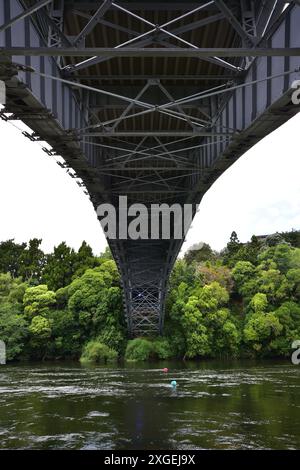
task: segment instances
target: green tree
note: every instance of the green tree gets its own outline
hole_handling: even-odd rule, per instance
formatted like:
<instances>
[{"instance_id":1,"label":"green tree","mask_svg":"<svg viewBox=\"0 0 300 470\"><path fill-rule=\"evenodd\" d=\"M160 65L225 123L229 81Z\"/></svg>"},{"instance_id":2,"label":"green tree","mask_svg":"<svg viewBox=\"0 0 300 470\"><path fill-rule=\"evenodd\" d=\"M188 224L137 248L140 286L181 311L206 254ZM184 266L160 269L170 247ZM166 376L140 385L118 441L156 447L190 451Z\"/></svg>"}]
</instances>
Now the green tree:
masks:
<instances>
[{"instance_id":1,"label":"green tree","mask_svg":"<svg viewBox=\"0 0 300 470\"><path fill-rule=\"evenodd\" d=\"M41 359L45 359L47 355L48 350L52 331L51 326L50 320L40 315L38 315L33 317L29 326L30 338L30 343L31 353L33 352L35 357Z\"/></svg>"},{"instance_id":2,"label":"green tree","mask_svg":"<svg viewBox=\"0 0 300 470\"><path fill-rule=\"evenodd\" d=\"M79 358L82 353L82 361L104 362L117 356L135 360L164 359L171 357L234 357L239 355L262 356L289 356L292 342L300 337L300 248L297 244L298 235L294 233L271 236L265 239L254 237L247 243L240 243L234 231L222 258L207 246L177 261L171 274L166 304L164 337L138 338L127 343L127 335L119 274L109 249L98 257L94 257L91 249L84 241L77 253L64 243L55 248L53 252L45 257L40 247L42 240L34 239L27 244L16 244L12 239L0 244L0 338L7 343L8 360L24 358L41 359Z\"/></svg>"},{"instance_id":3,"label":"green tree","mask_svg":"<svg viewBox=\"0 0 300 470\"><path fill-rule=\"evenodd\" d=\"M198 278L202 280L203 285L210 284L213 282L217 282L223 287L230 293L233 288L233 280L230 269L225 266L208 262L205 265L201 264L196 267L196 271Z\"/></svg>"},{"instance_id":4,"label":"green tree","mask_svg":"<svg viewBox=\"0 0 300 470\"><path fill-rule=\"evenodd\" d=\"M275 234L271 234L266 237L264 241L264 245L267 247L274 247L279 244L283 244L285 242L284 238L280 233L276 232Z\"/></svg>"},{"instance_id":5,"label":"green tree","mask_svg":"<svg viewBox=\"0 0 300 470\"><path fill-rule=\"evenodd\" d=\"M230 317L230 313L226 306L229 300L229 295L226 289L216 282L197 288L189 298L183 308L184 313L182 319L187 346L185 356L190 358L200 356L210 356L223 355L227 353L236 354L237 352L240 339L237 328L234 322Z\"/></svg>"},{"instance_id":6,"label":"green tree","mask_svg":"<svg viewBox=\"0 0 300 470\"><path fill-rule=\"evenodd\" d=\"M21 314L21 310L19 305L15 303L3 302L5 303L0 303L0 339L5 342L6 346L6 357L8 361L18 358L23 351L28 335L28 324L24 318Z\"/></svg>"},{"instance_id":7,"label":"green tree","mask_svg":"<svg viewBox=\"0 0 300 470\"><path fill-rule=\"evenodd\" d=\"M73 281L68 289L69 300L68 301L68 308L78 323L81 334L81 340L85 341L90 337L97 337L111 348L114 348L120 352L124 347L125 328L122 301L122 293L119 284L119 275L114 261L105 261L100 266L93 269L89 269L79 278Z\"/></svg>"},{"instance_id":8,"label":"green tree","mask_svg":"<svg viewBox=\"0 0 300 470\"><path fill-rule=\"evenodd\" d=\"M77 359L80 357L82 349L82 343L80 340L80 334L78 324L73 314L68 310L57 310L55 309L50 311L47 317L49 320L51 327L51 340L48 344L47 351L47 355L52 358L70 358Z\"/></svg>"},{"instance_id":9,"label":"green tree","mask_svg":"<svg viewBox=\"0 0 300 470\"><path fill-rule=\"evenodd\" d=\"M235 231L234 230L231 234L229 242L228 242L223 254L225 264L229 266L230 267L232 267L235 263L237 261L236 256L241 246L242 246Z\"/></svg>"},{"instance_id":10,"label":"green tree","mask_svg":"<svg viewBox=\"0 0 300 470\"><path fill-rule=\"evenodd\" d=\"M0 274L0 339L6 343L7 360L17 359L22 353L28 337L28 323L23 315L23 310L22 299L27 285L19 278L14 279L10 273L4 274Z\"/></svg>"},{"instance_id":11,"label":"green tree","mask_svg":"<svg viewBox=\"0 0 300 470\"><path fill-rule=\"evenodd\" d=\"M262 353L266 353L275 338L279 336L283 328L279 320L274 313L270 312L271 313L255 313L249 316L244 329L244 340L246 344L250 346L254 351Z\"/></svg>"},{"instance_id":12,"label":"green tree","mask_svg":"<svg viewBox=\"0 0 300 470\"><path fill-rule=\"evenodd\" d=\"M21 257L26 247L26 243L19 244L15 243L13 239L11 239L0 243L0 273L10 273L13 278L20 276L20 263Z\"/></svg>"},{"instance_id":13,"label":"green tree","mask_svg":"<svg viewBox=\"0 0 300 470\"><path fill-rule=\"evenodd\" d=\"M192 286L190 286L185 282L181 282L179 285L173 284L173 287L170 291L167 299L165 323L164 330L167 337L174 352L175 357L180 357L184 356L186 349L186 339L182 320L186 303L192 290ZM176 281L179 282L180 278Z\"/></svg>"},{"instance_id":14,"label":"green tree","mask_svg":"<svg viewBox=\"0 0 300 470\"><path fill-rule=\"evenodd\" d=\"M241 295L248 298L254 295L257 288L257 283L255 273L255 266L251 262L247 261L238 261L232 270L232 276L235 282L236 291Z\"/></svg>"},{"instance_id":15,"label":"green tree","mask_svg":"<svg viewBox=\"0 0 300 470\"><path fill-rule=\"evenodd\" d=\"M295 248L300 248L300 230L298 230L298 231L293 229L289 232L285 232L281 233L281 235L285 241Z\"/></svg>"},{"instance_id":16,"label":"green tree","mask_svg":"<svg viewBox=\"0 0 300 470\"><path fill-rule=\"evenodd\" d=\"M287 301L282 304L274 313L277 318L282 326L282 331L280 336L279 336L270 343L270 349L272 353L277 355L290 356L292 349L292 345L293 341L300 338L300 305L292 301Z\"/></svg>"},{"instance_id":17,"label":"green tree","mask_svg":"<svg viewBox=\"0 0 300 470\"><path fill-rule=\"evenodd\" d=\"M31 318L37 315L46 317L48 315L51 307L55 304L56 300L55 293L52 291L48 290L47 285L38 285L40 286L31 287L26 289L23 300L24 308L24 313L27 318Z\"/></svg>"},{"instance_id":18,"label":"green tree","mask_svg":"<svg viewBox=\"0 0 300 470\"><path fill-rule=\"evenodd\" d=\"M25 281L32 281L38 285L41 281L46 259L44 253L40 248L42 240L36 238L29 241L28 247L23 250L20 256L20 261L19 274L23 279Z\"/></svg>"},{"instance_id":19,"label":"green tree","mask_svg":"<svg viewBox=\"0 0 300 470\"><path fill-rule=\"evenodd\" d=\"M202 244L197 244L187 251L184 257L184 259L189 265L193 262L197 262L197 263L214 260L216 259L217 255L212 249L209 244L205 243L200 243Z\"/></svg>"},{"instance_id":20,"label":"green tree","mask_svg":"<svg viewBox=\"0 0 300 470\"><path fill-rule=\"evenodd\" d=\"M113 261L113 259L111 251L109 247L107 246L104 251L104 252L100 254L100 256L96 258L100 265L101 263L108 261Z\"/></svg>"},{"instance_id":21,"label":"green tree","mask_svg":"<svg viewBox=\"0 0 300 470\"><path fill-rule=\"evenodd\" d=\"M127 328L126 330L125 319L123 309L122 293L120 287L113 287L107 288L103 294L101 303L98 305L93 318L93 329L98 337L100 341L117 351L120 355L124 353L126 342Z\"/></svg>"},{"instance_id":22,"label":"green tree","mask_svg":"<svg viewBox=\"0 0 300 470\"><path fill-rule=\"evenodd\" d=\"M55 291L70 284L75 271L76 259L76 254L74 250L67 246L65 241L54 248L54 252L47 256L47 263L44 270L43 281L48 285L49 289Z\"/></svg>"},{"instance_id":23,"label":"green tree","mask_svg":"<svg viewBox=\"0 0 300 470\"><path fill-rule=\"evenodd\" d=\"M72 280L73 280L83 275L84 273L87 269L95 267L97 263L95 258L93 255L92 249L84 240L78 251L76 254L73 266L74 274L73 273Z\"/></svg>"}]
</instances>

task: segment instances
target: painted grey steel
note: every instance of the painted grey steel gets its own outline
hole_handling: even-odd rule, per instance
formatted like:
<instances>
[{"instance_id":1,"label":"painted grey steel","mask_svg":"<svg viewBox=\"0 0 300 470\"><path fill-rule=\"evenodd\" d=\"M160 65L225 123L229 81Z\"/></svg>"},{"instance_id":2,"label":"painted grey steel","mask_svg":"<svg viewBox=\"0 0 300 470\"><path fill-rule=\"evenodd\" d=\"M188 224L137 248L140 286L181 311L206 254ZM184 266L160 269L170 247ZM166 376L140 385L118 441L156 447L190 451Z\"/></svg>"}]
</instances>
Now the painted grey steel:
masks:
<instances>
[{"instance_id":1,"label":"painted grey steel","mask_svg":"<svg viewBox=\"0 0 300 470\"><path fill-rule=\"evenodd\" d=\"M0 55L17 56L48 56L53 57L58 56L77 57L81 56L86 57L92 56L105 57L171 57L169 58L184 57L208 58L215 57L241 57L250 56L259 57L276 56L281 57L300 56L300 47L286 48L281 47L267 48L210 48L126 48L103 48L91 47L83 48L65 47L57 48L37 47L19 47L14 47L0 48Z\"/></svg>"},{"instance_id":2,"label":"painted grey steel","mask_svg":"<svg viewBox=\"0 0 300 470\"><path fill-rule=\"evenodd\" d=\"M245 30L242 25L237 19L230 8L229 8L223 0L215 0L215 3L230 23L247 45L251 47L252 46L254 45L254 38L249 35Z\"/></svg>"},{"instance_id":3,"label":"painted grey steel","mask_svg":"<svg viewBox=\"0 0 300 470\"><path fill-rule=\"evenodd\" d=\"M10 19L0 26L0 32L2 32L9 28L14 24L19 21L26 18L26 17L30 16L37 11L52 2L54 0L41 0L31 7L21 11L21 13Z\"/></svg>"},{"instance_id":4,"label":"painted grey steel","mask_svg":"<svg viewBox=\"0 0 300 470\"><path fill-rule=\"evenodd\" d=\"M80 44L85 38L93 29L99 20L111 6L112 2L112 0L104 0L103 2L89 21L83 29L74 40L74 45L76 46Z\"/></svg>"},{"instance_id":5,"label":"painted grey steel","mask_svg":"<svg viewBox=\"0 0 300 470\"><path fill-rule=\"evenodd\" d=\"M134 74L134 81L140 80L143 81L151 79L158 80L177 80L175 81L184 80L194 80L201 81L199 80L212 81L227 81L232 79L232 75L189 75L191 76L185 75L163 75L165 74L157 75L150 74L146 75L141 75ZM72 80L85 80L110 81L114 79L117 80L128 81L128 80L132 81L132 75L125 75L119 74L115 76L113 75L90 75L88 74L83 76L85 77L72 75Z\"/></svg>"}]
</instances>

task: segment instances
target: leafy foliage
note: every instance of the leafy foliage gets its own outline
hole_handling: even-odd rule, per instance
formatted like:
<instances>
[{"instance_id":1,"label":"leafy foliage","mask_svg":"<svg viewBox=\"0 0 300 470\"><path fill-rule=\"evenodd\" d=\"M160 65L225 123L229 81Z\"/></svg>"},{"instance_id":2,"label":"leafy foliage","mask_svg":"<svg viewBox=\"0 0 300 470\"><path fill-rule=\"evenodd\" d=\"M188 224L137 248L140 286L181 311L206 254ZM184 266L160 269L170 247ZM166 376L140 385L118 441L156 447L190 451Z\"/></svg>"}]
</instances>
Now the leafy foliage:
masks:
<instances>
[{"instance_id":1,"label":"leafy foliage","mask_svg":"<svg viewBox=\"0 0 300 470\"><path fill-rule=\"evenodd\" d=\"M101 341L97 340L92 340L88 342L84 348L80 361L83 363L99 363L103 362L105 363L117 360L118 355L117 351L100 342Z\"/></svg>"},{"instance_id":2,"label":"leafy foliage","mask_svg":"<svg viewBox=\"0 0 300 470\"><path fill-rule=\"evenodd\" d=\"M40 240L31 240L27 249L27 244L15 246L23 261L17 265L13 252L14 242L10 241L1 245L6 254L4 258L6 273L0 273L0 338L6 342L8 360L24 357L28 357L33 359L79 358L86 343L97 338L97 342L112 350L117 351L117 355L124 354L126 343L126 330L122 304L122 296L117 268L108 251L99 257L94 257L89 246L84 242L77 253L64 243L55 248L53 253L45 257L40 250ZM15 274L23 272L23 276L16 278ZM46 260L44 265L40 259Z\"/></svg>"},{"instance_id":3,"label":"leafy foliage","mask_svg":"<svg viewBox=\"0 0 300 470\"><path fill-rule=\"evenodd\" d=\"M292 342L300 337L300 251L298 245L298 236L293 232L289 240L296 240L296 247L287 242L288 235L277 234L259 239L253 236L250 242L245 244L238 240L237 234L233 232L226 249L213 261L188 264L181 261L176 263L171 279L171 287L168 298L165 332L177 356L189 358L205 356L209 357L224 356L259 356L290 355ZM191 265L193 269L193 276L191 277Z\"/></svg>"},{"instance_id":4,"label":"leafy foliage","mask_svg":"<svg viewBox=\"0 0 300 470\"><path fill-rule=\"evenodd\" d=\"M128 339L123 308L119 273L108 249L98 257L94 257L91 249L84 241L77 253L64 243L57 246L51 254L45 255L41 249L41 240L34 239L20 245L11 240L0 244L0 338L6 342L8 360L27 358L42 359L81 358L82 362L105 362L123 357L127 360L138 361L169 358L234 357L288 356L291 352L291 343L300 337L300 252L299 231L263 237L253 237L249 243L241 243L234 231L225 250L220 253L214 252L207 244L203 244L203 253L199 247L176 262L171 275L166 303L164 336L160 337Z\"/></svg>"},{"instance_id":5,"label":"leafy foliage","mask_svg":"<svg viewBox=\"0 0 300 470\"><path fill-rule=\"evenodd\" d=\"M12 360L19 356L22 352L28 335L28 324L24 318L20 314L20 310L18 305L7 302L0 302L0 338L6 343L6 348L7 360Z\"/></svg>"},{"instance_id":6,"label":"leafy foliage","mask_svg":"<svg viewBox=\"0 0 300 470\"><path fill-rule=\"evenodd\" d=\"M0 339L4 341L6 345L7 360L12 360L19 356L22 352L29 335L28 328L28 322L22 314L22 300L26 286L20 278L13 279L10 273L5 274L0 274Z\"/></svg>"},{"instance_id":7,"label":"leafy foliage","mask_svg":"<svg viewBox=\"0 0 300 470\"><path fill-rule=\"evenodd\" d=\"M171 345L166 337L161 337L156 339L150 338L138 338L128 341L125 354L125 359L128 361L144 361L154 359L168 359L174 355Z\"/></svg>"},{"instance_id":8,"label":"leafy foliage","mask_svg":"<svg viewBox=\"0 0 300 470\"><path fill-rule=\"evenodd\" d=\"M145 361L150 359L153 350L153 346L152 343L149 339L141 338L135 338L137 339L130 340L128 341L125 354L125 359L131 361Z\"/></svg>"}]
</instances>

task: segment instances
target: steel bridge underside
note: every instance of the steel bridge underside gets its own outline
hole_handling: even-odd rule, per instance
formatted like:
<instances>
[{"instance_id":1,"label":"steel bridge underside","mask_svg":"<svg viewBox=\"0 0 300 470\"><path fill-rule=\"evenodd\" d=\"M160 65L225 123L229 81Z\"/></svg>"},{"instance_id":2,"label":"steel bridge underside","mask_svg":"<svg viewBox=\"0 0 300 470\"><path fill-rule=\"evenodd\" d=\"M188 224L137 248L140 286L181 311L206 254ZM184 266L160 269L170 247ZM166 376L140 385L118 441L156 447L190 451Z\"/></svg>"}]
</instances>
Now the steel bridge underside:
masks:
<instances>
[{"instance_id":1,"label":"steel bridge underside","mask_svg":"<svg viewBox=\"0 0 300 470\"><path fill-rule=\"evenodd\" d=\"M127 196L128 205L135 203L193 204L194 213L204 194L218 177L251 147L298 112L300 107L291 103L292 83L300 77L297 71L300 65L300 2L231 0L197 1L117 1L43 0L39 1L1 0L0 5L0 79L6 83L7 101L0 114L3 120L21 119L32 131L24 134L33 141L46 141L45 151L70 175L90 198L95 208L102 203L112 203L117 209L119 195ZM158 334L163 328L164 306L169 274L185 239L145 240L107 240L120 271L124 294L124 306L130 335Z\"/></svg>"}]
</instances>

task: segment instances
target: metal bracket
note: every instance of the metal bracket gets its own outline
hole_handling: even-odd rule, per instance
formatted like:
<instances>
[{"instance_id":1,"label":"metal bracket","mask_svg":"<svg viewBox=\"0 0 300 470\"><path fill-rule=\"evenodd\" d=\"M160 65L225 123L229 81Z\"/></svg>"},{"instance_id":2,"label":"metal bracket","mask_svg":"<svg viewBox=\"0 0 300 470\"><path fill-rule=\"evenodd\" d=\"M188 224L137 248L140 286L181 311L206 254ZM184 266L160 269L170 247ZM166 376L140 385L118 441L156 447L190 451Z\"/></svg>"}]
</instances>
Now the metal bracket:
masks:
<instances>
[{"instance_id":1,"label":"metal bracket","mask_svg":"<svg viewBox=\"0 0 300 470\"><path fill-rule=\"evenodd\" d=\"M37 137L35 133L33 133L31 134L26 131L23 131L22 134L31 141L34 142L36 142L38 140L43 140L39 138L35 138Z\"/></svg>"}]
</instances>

